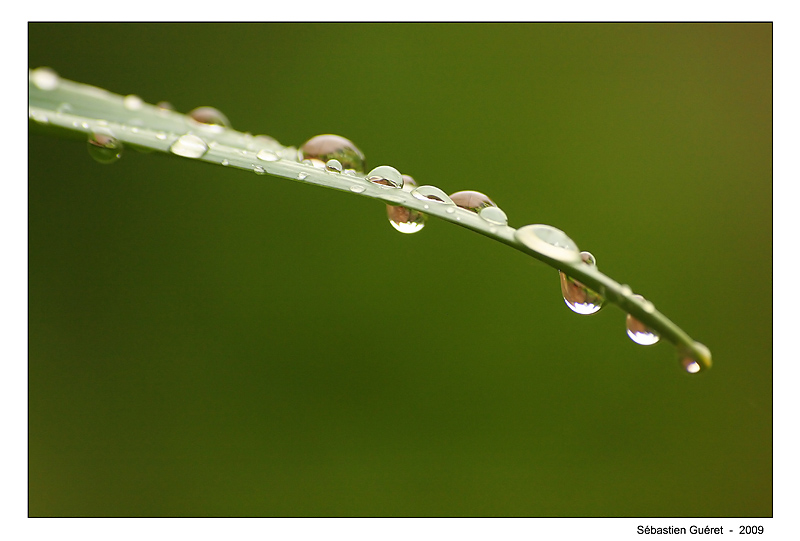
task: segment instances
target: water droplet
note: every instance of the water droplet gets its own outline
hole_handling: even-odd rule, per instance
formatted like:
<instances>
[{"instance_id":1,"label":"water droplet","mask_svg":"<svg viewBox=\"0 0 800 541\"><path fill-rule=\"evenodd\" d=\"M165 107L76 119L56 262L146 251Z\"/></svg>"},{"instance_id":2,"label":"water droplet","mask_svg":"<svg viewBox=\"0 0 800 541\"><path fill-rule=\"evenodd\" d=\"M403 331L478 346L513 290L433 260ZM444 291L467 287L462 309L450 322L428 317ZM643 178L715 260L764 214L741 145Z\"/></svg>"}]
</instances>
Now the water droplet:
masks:
<instances>
[{"instance_id":1,"label":"water droplet","mask_svg":"<svg viewBox=\"0 0 800 541\"><path fill-rule=\"evenodd\" d=\"M262 149L257 153L256 157L260 160L270 162L278 161L280 159L278 155L274 152L266 149Z\"/></svg>"},{"instance_id":2,"label":"water droplet","mask_svg":"<svg viewBox=\"0 0 800 541\"><path fill-rule=\"evenodd\" d=\"M660 336L654 331L632 316L629 313L626 318L627 335L635 342L641 345L652 345L656 343L660 340ZM641 300L645 300L641 295L635 295L633 297Z\"/></svg>"},{"instance_id":3,"label":"water droplet","mask_svg":"<svg viewBox=\"0 0 800 541\"><path fill-rule=\"evenodd\" d=\"M29 117L36 122L42 124L48 124L49 120L46 114L40 111L35 111L33 112L29 112Z\"/></svg>"},{"instance_id":4,"label":"water droplet","mask_svg":"<svg viewBox=\"0 0 800 541\"><path fill-rule=\"evenodd\" d=\"M367 189L362 185L357 185L355 184L350 186L350 190L355 193L361 193L365 191Z\"/></svg>"},{"instance_id":5,"label":"water droplet","mask_svg":"<svg viewBox=\"0 0 800 541\"><path fill-rule=\"evenodd\" d=\"M124 107L129 110L137 110L141 109L144 103L141 97L133 94L124 97L123 102Z\"/></svg>"},{"instance_id":6,"label":"water droplet","mask_svg":"<svg viewBox=\"0 0 800 541\"><path fill-rule=\"evenodd\" d=\"M86 129L90 128L88 122L81 122L80 124L81 128Z\"/></svg>"},{"instance_id":7,"label":"water droplet","mask_svg":"<svg viewBox=\"0 0 800 541\"><path fill-rule=\"evenodd\" d=\"M308 174L304 172L299 172L301 173L298 173L297 178L300 180L304 180L306 177L307 179Z\"/></svg>"},{"instance_id":8,"label":"water droplet","mask_svg":"<svg viewBox=\"0 0 800 541\"><path fill-rule=\"evenodd\" d=\"M484 208L497 206L489 197L482 193L475 191L461 191L451 194L450 197L455 204L460 207L474 212L478 212Z\"/></svg>"},{"instance_id":9,"label":"water droplet","mask_svg":"<svg viewBox=\"0 0 800 541\"><path fill-rule=\"evenodd\" d=\"M342 164L336 159L331 159L326 162L325 167L326 165L326 170L333 172L342 173Z\"/></svg>"},{"instance_id":10,"label":"water droplet","mask_svg":"<svg viewBox=\"0 0 800 541\"><path fill-rule=\"evenodd\" d=\"M229 161L227 159L223 159L221 162L222 167L223 166L227 166L229 165Z\"/></svg>"},{"instance_id":11,"label":"water droplet","mask_svg":"<svg viewBox=\"0 0 800 541\"><path fill-rule=\"evenodd\" d=\"M256 148L266 146L280 146L277 140L269 136L265 135L258 135L253 137L253 140L247 145L252 148L254 147Z\"/></svg>"},{"instance_id":12,"label":"water droplet","mask_svg":"<svg viewBox=\"0 0 800 541\"><path fill-rule=\"evenodd\" d=\"M214 107L206 106L198 107L186 114L193 121L206 127L210 127L219 128L215 131L222 131L221 128L230 128L231 125L227 117L220 111Z\"/></svg>"},{"instance_id":13,"label":"water droplet","mask_svg":"<svg viewBox=\"0 0 800 541\"><path fill-rule=\"evenodd\" d=\"M577 246L564 232L554 227L543 224L533 224L519 228L514 235L517 240L529 248L550 258L566 262L575 262L581 259Z\"/></svg>"},{"instance_id":14,"label":"water droplet","mask_svg":"<svg viewBox=\"0 0 800 541\"><path fill-rule=\"evenodd\" d=\"M67 103L61 103L57 108L57 112L60 113L70 113L73 109L71 105Z\"/></svg>"},{"instance_id":15,"label":"water droplet","mask_svg":"<svg viewBox=\"0 0 800 541\"><path fill-rule=\"evenodd\" d=\"M208 148L205 142L198 136L191 134L187 134L182 136L171 145L170 150L173 154L184 157L191 158L200 158L207 152Z\"/></svg>"},{"instance_id":16,"label":"water droplet","mask_svg":"<svg viewBox=\"0 0 800 541\"><path fill-rule=\"evenodd\" d=\"M155 135L156 139L161 140L163 140L162 141L166 139L166 133L164 132L157 132Z\"/></svg>"},{"instance_id":17,"label":"water droplet","mask_svg":"<svg viewBox=\"0 0 800 541\"><path fill-rule=\"evenodd\" d=\"M499 225L507 225L508 219L504 211L496 206L489 206L484 208L479 211L479 216L488 222Z\"/></svg>"},{"instance_id":18,"label":"water droplet","mask_svg":"<svg viewBox=\"0 0 800 541\"><path fill-rule=\"evenodd\" d=\"M712 363L710 350L704 345L696 341L694 344L696 352L692 352L689 348L683 347L678 347L678 356L680 363L684 370L691 374L697 373L705 369L709 369Z\"/></svg>"},{"instance_id":19,"label":"water droplet","mask_svg":"<svg viewBox=\"0 0 800 541\"><path fill-rule=\"evenodd\" d=\"M169 102L165 101L160 101L155 105L160 109L166 111L174 111L175 107Z\"/></svg>"},{"instance_id":20,"label":"water droplet","mask_svg":"<svg viewBox=\"0 0 800 541\"><path fill-rule=\"evenodd\" d=\"M253 168L253 171L257 174L261 175L265 175L266 174L266 170L261 166L252 164Z\"/></svg>"},{"instance_id":21,"label":"water droplet","mask_svg":"<svg viewBox=\"0 0 800 541\"><path fill-rule=\"evenodd\" d=\"M121 156L123 146L121 142L109 134L95 132L90 134L87 141L87 146L90 156L99 163L108 164L116 162Z\"/></svg>"},{"instance_id":22,"label":"water droplet","mask_svg":"<svg viewBox=\"0 0 800 541\"><path fill-rule=\"evenodd\" d=\"M398 231L402 233L409 234L415 233L424 228L427 218L425 214L414 209L410 209L402 206L387 205L387 214L390 224Z\"/></svg>"},{"instance_id":23,"label":"water droplet","mask_svg":"<svg viewBox=\"0 0 800 541\"><path fill-rule=\"evenodd\" d=\"M413 189L411 193L415 198L426 201L442 204L454 205L455 203L440 189L434 186L424 185Z\"/></svg>"},{"instance_id":24,"label":"water droplet","mask_svg":"<svg viewBox=\"0 0 800 541\"><path fill-rule=\"evenodd\" d=\"M42 90L48 91L56 89L60 82L60 77L53 69L46 67L41 67L33 70L30 74L30 79L36 87Z\"/></svg>"},{"instance_id":25,"label":"water droplet","mask_svg":"<svg viewBox=\"0 0 800 541\"><path fill-rule=\"evenodd\" d=\"M455 213L456 209L452 207L448 207L446 210L446 213L451 214Z\"/></svg>"},{"instance_id":26,"label":"water droplet","mask_svg":"<svg viewBox=\"0 0 800 541\"><path fill-rule=\"evenodd\" d=\"M404 184L404 180L403 177L398 170L393 167L386 165L382 165L371 170L366 176L366 180L384 188L402 188Z\"/></svg>"},{"instance_id":27,"label":"water droplet","mask_svg":"<svg viewBox=\"0 0 800 541\"><path fill-rule=\"evenodd\" d=\"M564 300L568 307L578 314L587 315L598 312L604 305L605 299L597 293L571 277L559 271L561 285L561 289ZM581 252L581 257L584 263L593 267L597 265L591 253L587 252Z\"/></svg>"},{"instance_id":28,"label":"water droplet","mask_svg":"<svg viewBox=\"0 0 800 541\"><path fill-rule=\"evenodd\" d=\"M343 168L351 168L361 173L365 171L366 164L363 152L351 141L341 136L330 134L323 134L311 138L300 147L300 160L310 159L313 165L322 168L328 160L335 159L341 163Z\"/></svg>"},{"instance_id":29,"label":"water droplet","mask_svg":"<svg viewBox=\"0 0 800 541\"><path fill-rule=\"evenodd\" d=\"M403 183L403 190L409 192L410 192L419 185L412 176L404 174L402 175Z\"/></svg>"}]
</instances>

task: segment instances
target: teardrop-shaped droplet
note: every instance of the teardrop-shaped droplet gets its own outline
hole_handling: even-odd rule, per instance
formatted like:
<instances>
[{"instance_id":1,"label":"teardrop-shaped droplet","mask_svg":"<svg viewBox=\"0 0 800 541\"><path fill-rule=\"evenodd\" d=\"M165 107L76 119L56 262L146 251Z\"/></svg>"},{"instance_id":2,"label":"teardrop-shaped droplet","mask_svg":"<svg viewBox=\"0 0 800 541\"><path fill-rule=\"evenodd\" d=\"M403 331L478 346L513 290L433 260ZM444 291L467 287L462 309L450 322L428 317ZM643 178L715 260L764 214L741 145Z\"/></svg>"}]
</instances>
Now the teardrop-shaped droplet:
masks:
<instances>
[{"instance_id":1,"label":"teardrop-shaped droplet","mask_svg":"<svg viewBox=\"0 0 800 541\"><path fill-rule=\"evenodd\" d=\"M479 211L479 216L488 222L492 224L501 225L508 225L508 220L507 216L503 210L498 207L494 206L490 206L484 208Z\"/></svg>"},{"instance_id":2,"label":"teardrop-shaped droplet","mask_svg":"<svg viewBox=\"0 0 800 541\"><path fill-rule=\"evenodd\" d=\"M336 159L331 159L326 162L326 170L332 172L341 173L343 169L342 164Z\"/></svg>"},{"instance_id":3,"label":"teardrop-shaped droplet","mask_svg":"<svg viewBox=\"0 0 800 541\"><path fill-rule=\"evenodd\" d=\"M178 139L171 145L170 150L173 154L184 157L191 158L200 158L208 151L208 147L204 141L199 137L193 134L185 134Z\"/></svg>"},{"instance_id":4,"label":"teardrop-shaped droplet","mask_svg":"<svg viewBox=\"0 0 800 541\"><path fill-rule=\"evenodd\" d=\"M390 224L399 232L408 234L415 233L424 228L427 218L425 214L414 209L410 209L399 205L387 205L387 214Z\"/></svg>"},{"instance_id":5,"label":"teardrop-shaped droplet","mask_svg":"<svg viewBox=\"0 0 800 541\"><path fill-rule=\"evenodd\" d=\"M458 206L467 210L478 212L484 208L497 206L490 198L481 192L468 190L456 192L450 195L451 200Z\"/></svg>"},{"instance_id":6,"label":"teardrop-shaped droplet","mask_svg":"<svg viewBox=\"0 0 800 541\"><path fill-rule=\"evenodd\" d=\"M660 336L653 330L629 314L626 317L626 326L628 335L635 343L642 345L652 345L656 343L660 340ZM643 301L645 299L640 295L633 295L633 297Z\"/></svg>"},{"instance_id":7,"label":"teardrop-shaped droplet","mask_svg":"<svg viewBox=\"0 0 800 541\"><path fill-rule=\"evenodd\" d=\"M40 67L30 71L30 80L38 89L48 91L53 90L59 86L60 82L60 77L54 70L48 67Z\"/></svg>"},{"instance_id":8,"label":"teardrop-shaped droplet","mask_svg":"<svg viewBox=\"0 0 800 541\"><path fill-rule=\"evenodd\" d=\"M210 127L215 126L222 128L230 128L231 126L230 122L224 114L216 108L208 106L202 106L194 109L186 114L190 119L199 124L205 125Z\"/></svg>"},{"instance_id":9,"label":"teardrop-shaped droplet","mask_svg":"<svg viewBox=\"0 0 800 541\"><path fill-rule=\"evenodd\" d=\"M576 244L562 231L554 227L543 224L533 224L518 228L514 235L516 239L529 248L550 258L566 262L576 262L581 260L580 253Z\"/></svg>"},{"instance_id":10,"label":"teardrop-shaped droplet","mask_svg":"<svg viewBox=\"0 0 800 541\"><path fill-rule=\"evenodd\" d=\"M256 157L260 160L268 162L272 162L277 161L281 158L274 152L266 149L262 149L257 153Z\"/></svg>"},{"instance_id":11,"label":"teardrop-shaped droplet","mask_svg":"<svg viewBox=\"0 0 800 541\"><path fill-rule=\"evenodd\" d=\"M393 167L386 165L382 165L371 170L366 176L366 180L383 188L402 188L404 184L404 180L403 177L399 171Z\"/></svg>"},{"instance_id":12,"label":"teardrop-shaped droplet","mask_svg":"<svg viewBox=\"0 0 800 541\"><path fill-rule=\"evenodd\" d=\"M99 163L108 164L118 161L121 156L123 148L123 144L110 134L98 133L90 133L87 142L88 152L93 159Z\"/></svg>"},{"instance_id":13,"label":"teardrop-shaped droplet","mask_svg":"<svg viewBox=\"0 0 800 541\"><path fill-rule=\"evenodd\" d=\"M684 347L678 347L678 357L682 368L690 374L694 374L710 368L712 364L710 350L704 345L698 342L694 342L694 351Z\"/></svg>"},{"instance_id":14,"label":"teardrop-shaped droplet","mask_svg":"<svg viewBox=\"0 0 800 541\"><path fill-rule=\"evenodd\" d=\"M324 168L326 162L332 159L338 160L344 168L348 168L363 173L366 165L365 157L362 151L351 141L343 137L332 134L322 134L311 138L300 147L301 156L299 156L300 161L309 159L315 167Z\"/></svg>"},{"instance_id":15,"label":"teardrop-shaped droplet","mask_svg":"<svg viewBox=\"0 0 800 541\"><path fill-rule=\"evenodd\" d=\"M253 166L253 171L257 174L261 175L265 175L266 173L266 171L262 166L256 165Z\"/></svg>"},{"instance_id":16,"label":"teardrop-shaped droplet","mask_svg":"<svg viewBox=\"0 0 800 541\"><path fill-rule=\"evenodd\" d=\"M144 104L142 98L137 95L132 94L124 97L123 100L123 104L126 109L134 111L141 109Z\"/></svg>"},{"instance_id":17,"label":"teardrop-shaped droplet","mask_svg":"<svg viewBox=\"0 0 800 541\"><path fill-rule=\"evenodd\" d=\"M455 205L448 195L443 192L442 190L435 186L423 185L412 190L412 195L416 198L423 201L428 201L440 204Z\"/></svg>"},{"instance_id":18,"label":"teardrop-shaped droplet","mask_svg":"<svg viewBox=\"0 0 800 541\"><path fill-rule=\"evenodd\" d=\"M566 304L570 309L579 314L586 315L597 313L604 306L605 300L602 296L561 271L559 271L562 295ZM596 266L595 258L590 252L581 252L580 255L584 263L593 267Z\"/></svg>"}]
</instances>

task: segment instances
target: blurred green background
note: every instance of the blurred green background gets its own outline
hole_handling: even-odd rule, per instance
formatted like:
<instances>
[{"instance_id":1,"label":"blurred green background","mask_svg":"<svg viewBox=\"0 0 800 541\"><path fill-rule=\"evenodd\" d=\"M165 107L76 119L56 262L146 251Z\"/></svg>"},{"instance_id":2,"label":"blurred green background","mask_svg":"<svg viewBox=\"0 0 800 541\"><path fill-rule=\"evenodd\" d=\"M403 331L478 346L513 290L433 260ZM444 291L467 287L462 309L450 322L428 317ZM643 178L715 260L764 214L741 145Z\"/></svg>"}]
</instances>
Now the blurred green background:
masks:
<instances>
[{"instance_id":1,"label":"blurred green background","mask_svg":"<svg viewBox=\"0 0 800 541\"><path fill-rule=\"evenodd\" d=\"M127 151L119 163L104 166L90 159L82 142L34 134L29 136L29 509L32 516L417 516L770 516L772 512L772 26L758 24L30 24L29 67L50 66L64 77L155 102L169 100L182 112L204 104L220 108L238 129L296 145L321 132L342 134L361 146L370 167L386 163L447 192L480 189L506 210L512 226L548 222L594 253L602 270L642 294L714 353L715 367L695 377L681 372L670 343L639 347L624 334L624 313L612 305L592 317L573 314L562 301L556 271L494 241L434 219L416 235L402 235L389 226L383 205L366 198L164 155Z\"/></svg>"}]
</instances>

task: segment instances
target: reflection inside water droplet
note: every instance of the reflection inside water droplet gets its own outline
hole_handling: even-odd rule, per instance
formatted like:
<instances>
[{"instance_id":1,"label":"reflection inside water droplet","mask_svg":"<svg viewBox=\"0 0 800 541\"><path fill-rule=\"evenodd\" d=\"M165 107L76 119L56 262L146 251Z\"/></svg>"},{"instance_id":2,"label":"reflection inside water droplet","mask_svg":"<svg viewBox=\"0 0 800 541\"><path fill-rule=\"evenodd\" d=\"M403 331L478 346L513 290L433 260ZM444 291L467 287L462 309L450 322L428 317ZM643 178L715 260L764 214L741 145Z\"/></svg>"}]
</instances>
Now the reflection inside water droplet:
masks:
<instances>
[{"instance_id":1,"label":"reflection inside water droplet","mask_svg":"<svg viewBox=\"0 0 800 541\"><path fill-rule=\"evenodd\" d=\"M99 133L90 133L87 142L88 152L93 159L99 163L108 164L118 161L121 156L123 147L122 143L109 134Z\"/></svg>"},{"instance_id":2,"label":"reflection inside water droplet","mask_svg":"<svg viewBox=\"0 0 800 541\"><path fill-rule=\"evenodd\" d=\"M409 234L415 233L424 228L426 221L426 215L423 213L414 209L410 209L399 205L387 205L387 215L390 223L398 232Z\"/></svg>"},{"instance_id":3,"label":"reflection inside water droplet","mask_svg":"<svg viewBox=\"0 0 800 541\"><path fill-rule=\"evenodd\" d=\"M351 141L343 137L332 134L322 134L311 138L300 147L298 156L301 161L308 160L316 167L324 168L326 162L332 159L336 159L341 163L343 168L351 169L363 173L365 169L365 158L363 152Z\"/></svg>"},{"instance_id":4,"label":"reflection inside water droplet","mask_svg":"<svg viewBox=\"0 0 800 541\"><path fill-rule=\"evenodd\" d=\"M596 313L603 307L605 300L602 296L561 271L559 271L562 295L567 306L576 313L583 315L587 315ZM581 258L585 264L593 267L597 265L591 253L587 252L581 252Z\"/></svg>"},{"instance_id":5,"label":"reflection inside water droplet","mask_svg":"<svg viewBox=\"0 0 800 541\"><path fill-rule=\"evenodd\" d=\"M450 198L450 197L437 187L428 185L424 185L413 189L411 193L416 198L423 201L428 201L440 204L455 205L455 204Z\"/></svg>"},{"instance_id":6,"label":"reflection inside water droplet","mask_svg":"<svg viewBox=\"0 0 800 541\"><path fill-rule=\"evenodd\" d=\"M496 207L497 205L486 195L480 192L468 190L456 192L450 195L451 200L458 206L467 210L478 212L487 207Z\"/></svg>"},{"instance_id":7,"label":"reflection inside water droplet","mask_svg":"<svg viewBox=\"0 0 800 541\"><path fill-rule=\"evenodd\" d=\"M626 327L628 336L636 343L642 345L652 345L656 343L660 340L660 336L654 331L640 321L629 314L626 315ZM640 295L633 295L633 297L641 300L645 299Z\"/></svg>"},{"instance_id":8,"label":"reflection inside water droplet","mask_svg":"<svg viewBox=\"0 0 800 541\"><path fill-rule=\"evenodd\" d=\"M325 166L327 171L339 173L343 172L342 171L342 165L337 159L331 159L326 162Z\"/></svg>"},{"instance_id":9,"label":"reflection inside water droplet","mask_svg":"<svg viewBox=\"0 0 800 541\"><path fill-rule=\"evenodd\" d=\"M678 355L679 361L683 369L690 374L694 374L711 367L711 354L709 349L704 345L695 341L694 346L697 351L693 351L684 346L678 347Z\"/></svg>"},{"instance_id":10,"label":"reflection inside water droplet","mask_svg":"<svg viewBox=\"0 0 800 541\"><path fill-rule=\"evenodd\" d=\"M203 107L198 107L187 113L187 117L203 127L215 129L215 131L222 131L222 128L230 128L231 126L230 122L224 114L216 108L208 106L201 106Z\"/></svg>"},{"instance_id":11,"label":"reflection inside water droplet","mask_svg":"<svg viewBox=\"0 0 800 541\"><path fill-rule=\"evenodd\" d=\"M366 176L366 180L383 188L402 188L404 185L404 178L398 170L393 167L386 165L382 165L371 170Z\"/></svg>"}]
</instances>

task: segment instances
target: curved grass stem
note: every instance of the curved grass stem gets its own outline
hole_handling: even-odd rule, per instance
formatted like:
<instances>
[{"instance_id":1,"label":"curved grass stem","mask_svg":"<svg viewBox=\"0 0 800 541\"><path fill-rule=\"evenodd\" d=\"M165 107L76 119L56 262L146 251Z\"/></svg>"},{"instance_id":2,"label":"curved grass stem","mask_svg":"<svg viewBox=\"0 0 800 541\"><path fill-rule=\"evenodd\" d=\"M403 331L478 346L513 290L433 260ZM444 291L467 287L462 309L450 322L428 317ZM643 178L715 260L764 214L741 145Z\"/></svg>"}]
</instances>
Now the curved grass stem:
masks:
<instances>
[{"instance_id":1,"label":"curved grass stem","mask_svg":"<svg viewBox=\"0 0 800 541\"><path fill-rule=\"evenodd\" d=\"M344 191L390 204L404 206L461 226L508 245L561 271L588 287L638 320L664 338L677 346L680 356L695 361L699 370L711 368L711 353L646 301L635 295L628 286L618 283L581 260L577 250L554 247L532 236L530 226L518 229L483 218L476 212L433 200L415 197L411 192L372 183L362 173L330 171L301 162L296 148L283 146L270 137L256 136L220 126L200 123L185 115L145 103L135 96L124 97L92 86L62 79L46 68L29 71L29 117L33 125L54 127L62 132L87 138L98 131L111 134L124 144L287 179Z\"/></svg>"}]
</instances>

